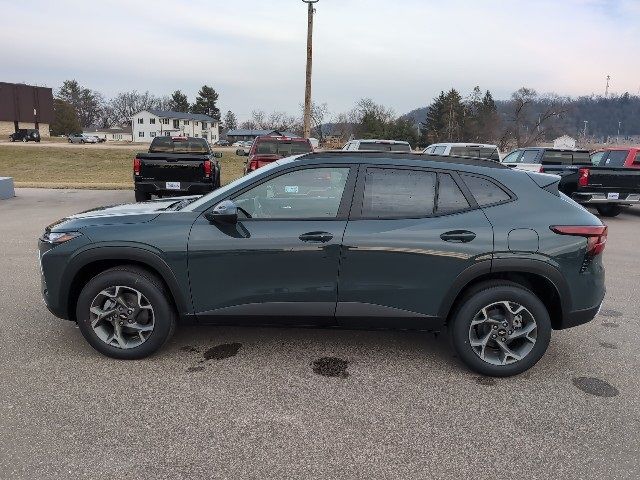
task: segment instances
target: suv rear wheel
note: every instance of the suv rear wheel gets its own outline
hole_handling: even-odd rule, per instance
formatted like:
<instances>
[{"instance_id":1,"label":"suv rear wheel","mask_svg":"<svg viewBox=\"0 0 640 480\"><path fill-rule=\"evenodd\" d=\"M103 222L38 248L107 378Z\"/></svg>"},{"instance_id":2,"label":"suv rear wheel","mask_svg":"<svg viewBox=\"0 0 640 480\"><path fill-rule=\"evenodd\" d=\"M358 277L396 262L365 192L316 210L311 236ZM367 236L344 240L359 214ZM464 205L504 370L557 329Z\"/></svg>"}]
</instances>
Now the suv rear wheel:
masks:
<instances>
[{"instance_id":1,"label":"suv rear wheel","mask_svg":"<svg viewBox=\"0 0 640 480\"><path fill-rule=\"evenodd\" d=\"M551 323L546 307L534 293L518 284L505 281L496 281L482 284L467 293L453 315L449 330L454 349L465 364L473 370L484 375L501 377L515 375L523 372L535 365L545 352L549 344L551 333Z\"/></svg>"},{"instance_id":2,"label":"suv rear wheel","mask_svg":"<svg viewBox=\"0 0 640 480\"><path fill-rule=\"evenodd\" d=\"M105 355L120 359L139 359L150 355L163 346L170 337L175 327L176 315L164 285L157 277L143 269L131 266L122 266L107 270L92 278L81 291L76 308L76 317L80 331L93 348Z\"/></svg>"}]
</instances>

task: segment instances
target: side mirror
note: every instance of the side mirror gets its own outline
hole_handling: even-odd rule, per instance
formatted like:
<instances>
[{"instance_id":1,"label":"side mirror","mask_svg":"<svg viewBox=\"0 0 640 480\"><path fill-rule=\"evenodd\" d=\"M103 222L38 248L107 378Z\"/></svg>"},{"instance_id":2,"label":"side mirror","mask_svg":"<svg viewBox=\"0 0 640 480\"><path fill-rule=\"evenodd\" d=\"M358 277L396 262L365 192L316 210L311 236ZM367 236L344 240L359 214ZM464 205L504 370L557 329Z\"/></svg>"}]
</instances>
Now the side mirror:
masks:
<instances>
[{"instance_id":1,"label":"side mirror","mask_svg":"<svg viewBox=\"0 0 640 480\"><path fill-rule=\"evenodd\" d=\"M213 157L218 158L222 158L223 155L222 152L213 152Z\"/></svg>"},{"instance_id":2,"label":"side mirror","mask_svg":"<svg viewBox=\"0 0 640 480\"><path fill-rule=\"evenodd\" d=\"M236 224L238 219L238 212L235 203L231 200L224 200L218 204L209 212L205 213L205 217L209 221L213 223Z\"/></svg>"}]
</instances>

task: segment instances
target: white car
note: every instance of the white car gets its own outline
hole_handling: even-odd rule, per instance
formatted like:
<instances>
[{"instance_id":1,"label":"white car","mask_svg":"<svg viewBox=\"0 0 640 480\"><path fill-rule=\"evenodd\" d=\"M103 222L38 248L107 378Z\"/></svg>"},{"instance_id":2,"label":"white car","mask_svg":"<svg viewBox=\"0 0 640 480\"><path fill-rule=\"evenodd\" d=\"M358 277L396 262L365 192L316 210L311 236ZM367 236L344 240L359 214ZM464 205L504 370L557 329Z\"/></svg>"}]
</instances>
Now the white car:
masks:
<instances>
[{"instance_id":1,"label":"white car","mask_svg":"<svg viewBox=\"0 0 640 480\"><path fill-rule=\"evenodd\" d=\"M409 152L411 151L411 147L409 143L405 141L374 139L358 139L356 140L351 140L346 143L342 149L344 151L355 151L359 150L380 151L394 151Z\"/></svg>"},{"instance_id":2,"label":"white car","mask_svg":"<svg viewBox=\"0 0 640 480\"><path fill-rule=\"evenodd\" d=\"M500 162L500 154L497 145L488 144L466 143L436 143L428 146L422 153L431 154L443 155L447 156L451 155L456 156L462 156L489 159Z\"/></svg>"},{"instance_id":3,"label":"white car","mask_svg":"<svg viewBox=\"0 0 640 480\"><path fill-rule=\"evenodd\" d=\"M84 134L71 134L69 135L68 136L68 142L71 143L98 143L98 137Z\"/></svg>"}]
</instances>

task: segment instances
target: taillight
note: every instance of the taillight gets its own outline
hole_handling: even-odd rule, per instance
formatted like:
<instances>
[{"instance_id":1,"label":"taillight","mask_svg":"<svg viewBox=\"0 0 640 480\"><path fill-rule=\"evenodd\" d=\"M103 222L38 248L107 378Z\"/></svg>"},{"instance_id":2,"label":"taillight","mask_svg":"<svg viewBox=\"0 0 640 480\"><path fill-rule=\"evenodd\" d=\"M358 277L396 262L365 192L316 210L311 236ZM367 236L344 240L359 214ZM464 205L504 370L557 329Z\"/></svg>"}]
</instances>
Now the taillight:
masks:
<instances>
[{"instance_id":1,"label":"taillight","mask_svg":"<svg viewBox=\"0 0 640 480\"><path fill-rule=\"evenodd\" d=\"M588 185L589 181L589 173L590 173L588 168L580 168L578 171L579 176L578 179L578 184L580 187L584 187Z\"/></svg>"},{"instance_id":2,"label":"taillight","mask_svg":"<svg viewBox=\"0 0 640 480\"><path fill-rule=\"evenodd\" d=\"M541 164L539 168L539 173L544 173L544 168Z\"/></svg>"},{"instance_id":3,"label":"taillight","mask_svg":"<svg viewBox=\"0 0 640 480\"><path fill-rule=\"evenodd\" d=\"M587 256L595 256L603 252L607 240L608 228L607 226L551 226L550 229L556 233L563 235L581 236L587 238Z\"/></svg>"},{"instance_id":4,"label":"taillight","mask_svg":"<svg viewBox=\"0 0 640 480\"><path fill-rule=\"evenodd\" d=\"M133 165L134 173L136 176L140 175L141 169L141 160L137 158L134 158Z\"/></svg>"},{"instance_id":5,"label":"taillight","mask_svg":"<svg viewBox=\"0 0 640 480\"><path fill-rule=\"evenodd\" d=\"M209 160L205 160L203 165L205 178L209 178L211 177L212 167L212 162Z\"/></svg>"},{"instance_id":6,"label":"taillight","mask_svg":"<svg viewBox=\"0 0 640 480\"><path fill-rule=\"evenodd\" d=\"M249 171L253 171L258 169L259 167L258 161L254 160L251 160L249 164Z\"/></svg>"}]
</instances>

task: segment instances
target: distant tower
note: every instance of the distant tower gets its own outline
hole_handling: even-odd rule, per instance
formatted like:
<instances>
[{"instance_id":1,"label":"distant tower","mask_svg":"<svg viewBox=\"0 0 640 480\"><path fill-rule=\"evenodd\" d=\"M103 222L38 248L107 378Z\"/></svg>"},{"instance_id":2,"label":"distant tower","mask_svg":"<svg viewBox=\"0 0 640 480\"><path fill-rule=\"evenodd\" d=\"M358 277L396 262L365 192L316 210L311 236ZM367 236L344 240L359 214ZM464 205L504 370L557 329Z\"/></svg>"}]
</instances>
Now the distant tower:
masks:
<instances>
[{"instance_id":1,"label":"distant tower","mask_svg":"<svg viewBox=\"0 0 640 480\"><path fill-rule=\"evenodd\" d=\"M605 97L606 98L608 97L609 89L610 75L607 75L606 80Z\"/></svg>"}]
</instances>

